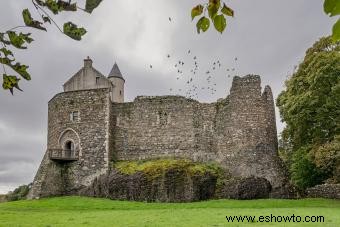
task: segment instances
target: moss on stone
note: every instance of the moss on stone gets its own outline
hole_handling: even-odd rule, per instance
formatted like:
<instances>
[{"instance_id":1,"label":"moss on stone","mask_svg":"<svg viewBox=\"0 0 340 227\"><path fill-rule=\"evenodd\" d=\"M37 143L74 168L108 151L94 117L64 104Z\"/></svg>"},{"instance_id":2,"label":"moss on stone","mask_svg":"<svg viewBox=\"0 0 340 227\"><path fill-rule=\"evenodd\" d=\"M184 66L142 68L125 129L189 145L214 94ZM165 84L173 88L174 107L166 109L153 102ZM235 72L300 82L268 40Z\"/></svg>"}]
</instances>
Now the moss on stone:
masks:
<instances>
[{"instance_id":1,"label":"moss on stone","mask_svg":"<svg viewBox=\"0 0 340 227\"><path fill-rule=\"evenodd\" d=\"M206 174L210 174L215 176L218 178L223 175L223 171L221 167L214 163L207 163L209 164L194 162L184 159L155 159L157 160L137 161L122 161L114 163L113 167L121 173L129 175L133 174L137 172L141 172L145 174L148 178L154 179L163 176L167 171L174 170L181 171L185 173L189 176L202 176Z\"/></svg>"}]
</instances>

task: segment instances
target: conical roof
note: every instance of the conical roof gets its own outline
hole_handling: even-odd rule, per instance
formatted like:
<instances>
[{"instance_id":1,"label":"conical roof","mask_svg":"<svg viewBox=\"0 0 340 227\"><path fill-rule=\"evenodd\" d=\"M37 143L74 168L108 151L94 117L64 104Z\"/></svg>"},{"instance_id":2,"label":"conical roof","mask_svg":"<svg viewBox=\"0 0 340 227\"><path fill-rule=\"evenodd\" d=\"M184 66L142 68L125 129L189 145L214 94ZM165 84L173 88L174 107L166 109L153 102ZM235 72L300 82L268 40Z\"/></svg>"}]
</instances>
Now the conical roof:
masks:
<instances>
[{"instance_id":1,"label":"conical roof","mask_svg":"<svg viewBox=\"0 0 340 227\"><path fill-rule=\"evenodd\" d=\"M124 80L124 79L117 64L118 63L115 63L112 68L110 74L109 72L108 78L113 77L115 77L120 78Z\"/></svg>"}]
</instances>

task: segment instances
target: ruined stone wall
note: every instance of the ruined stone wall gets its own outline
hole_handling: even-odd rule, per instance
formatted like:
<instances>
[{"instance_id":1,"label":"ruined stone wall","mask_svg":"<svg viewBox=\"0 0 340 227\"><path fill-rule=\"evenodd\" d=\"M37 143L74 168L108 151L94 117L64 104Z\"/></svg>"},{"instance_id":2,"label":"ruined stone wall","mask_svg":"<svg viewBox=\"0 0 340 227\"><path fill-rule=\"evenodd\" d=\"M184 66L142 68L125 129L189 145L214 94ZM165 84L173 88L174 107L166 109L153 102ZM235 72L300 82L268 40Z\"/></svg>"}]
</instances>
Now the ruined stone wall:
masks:
<instances>
[{"instance_id":1,"label":"ruined stone wall","mask_svg":"<svg viewBox=\"0 0 340 227\"><path fill-rule=\"evenodd\" d=\"M284 167L277 153L277 140L275 120L274 103L270 87L266 86L262 93L261 81L259 76L250 75L243 77L235 77L229 95L215 103L200 103L194 100L179 96L173 96L137 97L134 102L124 103L111 103L109 89L100 89L66 92L58 94L49 102L48 133L48 149L60 149L70 140L74 142L77 156L79 160L71 162L57 162L50 159L47 152L36 176L29 198L52 195L71 194L88 185L98 176L110 169L110 161L152 159L170 157L184 158L202 162L217 162L225 169L226 173L236 177L246 178L253 176L267 179L273 188L272 193L280 195L287 179ZM71 121L70 114L75 111L79 113L79 120Z\"/></svg>"},{"instance_id":2,"label":"ruined stone wall","mask_svg":"<svg viewBox=\"0 0 340 227\"><path fill-rule=\"evenodd\" d=\"M105 173L109 166L109 151L112 144L109 140L111 137L109 124L110 118L111 104L109 94L109 89L95 89L60 93L50 100L48 112L48 136L47 151L45 155L34 180L32 189L29 196L31 198L53 195L67 194L71 194L83 187L89 185L93 179L103 173ZM49 154L52 148L56 152L60 152L56 149L63 149L65 141L72 141L75 145L75 155L78 159L77 161L51 160ZM71 121L70 115L75 111L79 112L79 120Z\"/></svg>"},{"instance_id":3,"label":"ruined stone wall","mask_svg":"<svg viewBox=\"0 0 340 227\"><path fill-rule=\"evenodd\" d=\"M217 145L222 165L229 170L231 174L235 176L246 177L252 176L263 177L270 181L274 189L283 185L286 178L282 163L277 153L277 139L273 98L269 87L267 86L261 95L261 81L259 76L251 75L243 77L235 77L230 91L230 95L224 100L220 102L216 118L217 125L216 132Z\"/></svg>"},{"instance_id":4,"label":"ruined stone wall","mask_svg":"<svg viewBox=\"0 0 340 227\"><path fill-rule=\"evenodd\" d=\"M215 151L212 146L211 139L212 121L211 117L208 117L211 113L214 114L214 105L201 104L196 101L177 96L164 96L162 97L137 97L133 103L113 104L113 114L116 120L116 124L114 128L114 151L117 160L124 160L145 159L165 157L178 157L199 160L215 159L214 154Z\"/></svg>"},{"instance_id":5,"label":"ruined stone wall","mask_svg":"<svg viewBox=\"0 0 340 227\"><path fill-rule=\"evenodd\" d=\"M178 96L137 97L132 103L113 104L113 113L116 124L114 128L114 153L117 160L150 159L164 157L177 157L186 158L196 161L214 161L219 163L234 176L241 177L247 177L254 176L267 178L274 187L280 187L285 182L285 177L282 164L277 153L277 140L273 97L270 88L267 86L262 93L260 76L249 75L244 77L235 77L228 97L217 102L208 104Z\"/></svg>"}]
</instances>

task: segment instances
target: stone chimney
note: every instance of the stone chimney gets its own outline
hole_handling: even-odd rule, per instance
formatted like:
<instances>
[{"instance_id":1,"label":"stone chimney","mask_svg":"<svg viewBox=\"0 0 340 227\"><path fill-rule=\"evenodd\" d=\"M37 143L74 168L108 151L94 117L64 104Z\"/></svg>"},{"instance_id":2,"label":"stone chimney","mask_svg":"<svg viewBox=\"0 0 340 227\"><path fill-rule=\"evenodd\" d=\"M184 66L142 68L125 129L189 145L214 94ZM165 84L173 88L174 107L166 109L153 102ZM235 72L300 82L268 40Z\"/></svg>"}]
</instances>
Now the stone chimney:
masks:
<instances>
[{"instance_id":1,"label":"stone chimney","mask_svg":"<svg viewBox=\"0 0 340 227\"><path fill-rule=\"evenodd\" d=\"M92 66L92 62L93 62L88 55L86 60L85 58L84 61L84 67L87 68L91 68Z\"/></svg>"}]
</instances>

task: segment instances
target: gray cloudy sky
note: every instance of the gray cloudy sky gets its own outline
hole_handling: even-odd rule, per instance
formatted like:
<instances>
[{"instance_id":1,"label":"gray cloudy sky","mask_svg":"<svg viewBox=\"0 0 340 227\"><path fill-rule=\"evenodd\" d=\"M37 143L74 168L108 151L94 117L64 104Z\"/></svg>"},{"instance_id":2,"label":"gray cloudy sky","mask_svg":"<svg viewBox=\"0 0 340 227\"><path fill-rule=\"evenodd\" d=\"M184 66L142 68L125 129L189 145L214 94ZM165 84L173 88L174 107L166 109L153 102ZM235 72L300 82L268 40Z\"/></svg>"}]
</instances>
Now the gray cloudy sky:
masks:
<instances>
[{"instance_id":1,"label":"gray cloudy sky","mask_svg":"<svg viewBox=\"0 0 340 227\"><path fill-rule=\"evenodd\" d=\"M89 56L94 60L94 67L104 74L108 74L114 62L117 62L126 80L126 100L132 100L138 95L150 95L183 94L188 89L186 82L193 64L192 56L197 56L201 74L195 76L193 83L200 86L207 86L205 71L211 69L212 62L218 60L222 63L221 68L212 74L212 83L216 83L216 94L201 91L198 99L203 102L210 102L226 96L230 88L231 80L228 76L227 68L236 68L232 75L259 74L262 78L262 88L266 83L272 87L275 97L283 88L285 78L302 59L306 49L322 36L329 35L334 21L324 14L322 8L323 0L240 0L226 1L235 11L235 18L229 19L226 31L222 36L213 29L199 36L196 32L194 23L190 20L190 10L196 4L207 0L145 0L141 1L133 0L105 0L92 15L68 13L55 18L60 24L70 20L86 27L88 33L82 42L76 42L64 36L53 26L49 26L47 33L34 30L33 35L35 41L29 47L29 51L16 51L16 56L19 61L29 65L33 79L29 82L21 81L21 86L24 92L16 92L14 97L8 92L0 91L0 194L8 191L21 184L26 184L32 181L46 149L47 125L47 102L57 93L62 91L62 84L82 67L84 57ZM0 32L22 24L21 11L25 8L32 8L30 1L24 0L0 0ZM184 61L183 76L177 81L177 71L173 66L179 60ZM278 116L279 130L283 129ZM172 55L169 60L167 54ZM168 17L173 19L169 22ZM187 53L190 48L191 54ZM152 64L153 68L148 67Z\"/></svg>"}]
</instances>

